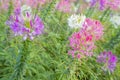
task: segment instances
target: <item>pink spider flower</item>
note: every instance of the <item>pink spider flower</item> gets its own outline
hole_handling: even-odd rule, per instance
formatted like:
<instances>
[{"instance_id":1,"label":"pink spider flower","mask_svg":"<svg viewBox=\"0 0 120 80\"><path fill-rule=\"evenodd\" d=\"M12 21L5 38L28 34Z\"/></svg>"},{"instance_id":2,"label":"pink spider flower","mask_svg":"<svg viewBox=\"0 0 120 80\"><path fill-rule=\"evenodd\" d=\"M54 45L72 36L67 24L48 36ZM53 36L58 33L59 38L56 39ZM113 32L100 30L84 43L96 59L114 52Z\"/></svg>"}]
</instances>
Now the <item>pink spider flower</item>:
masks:
<instances>
[{"instance_id":1,"label":"pink spider flower","mask_svg":"<svg viewBox=\"0 0 120 80\"><path fill-rule=\"evenodd\" d=\"M69 51L72 51L72 55L75 55L72 57L82 58L86 56L92 56L93 52L93 51L95 48L96 47L94 43L92 35L88 34L86 34L86 31L82 31L84 30L77 32L72 35L69 40L70 42L70 47L73 48ZM70 52L69 53L70 55Z\"/></svg>"},{"instance_id":2,"label":"pink spider flower","mask_svg":"<svg viewBox=\"0 0 120 80\"><path fill-rule=\"evenodd\" d=\"M10 1L11 1L12 5L13 3L13 8L16 9L22 6L23 5L28 5L32 7L33 8L37 8L39 4L40 5L44 5L46 2L50 2L48 1L50 0L1 0L0 2L1 6L0 4L0 9L3 9L8 10L8 6L9 8L10 4L9 5Z\"/></svg>"},{"instance_id":3,"label":"pink spider flower","mask_svg":"<svg viewBox=\"0 0 120 80\"><path fill-rule=\"evenodd\" d=\"M103 10L109 7L110 9L115 10L120 8L120 0L92 0L90 1L91 5L91 6L95 6L97 2L99 5L100 10Z\"/></svg>"},{"instance_id":4,"label":"pink spider flower","mask_svg":"<svg viewBox=\"0 0 120 80\"><path fill-rule=\"evenodd\" d=\"M9 6L9 0L1 0L0 3L0 11L7 10Z\"/></svg>"},{"instance_id":5,"label":"pink spider flower","mask_svg":"<svg viewBox=\"0 0 120 80\"><path fill-rule=\"evenodd\" d=\"M32 7L37 8L38 5L42 5L46 3L47 0L24 0L21 2Z\"/></svg>"},{"instance_id":6,"label":"pink spider flower","mask_svg":"<svg viewBox=\"0 0 120 80\"><path fill-rule=\"evenodd\" d=\"M60 0L57 5L56 8L57 9L62 12L70 12L71 10L71 6L72 8L71 2L74 2L76 0Z\"/></svg>"},{"instance_id":7,"label":"pink spider flower","mask_svg":"<svg viewBox=\"0 0 120 80\"><path fill-rule=\"evenodd\" d=\"M71 50L68 51L68 54L71 55L72 55L72 57L80 59L80 58L84 58L88 56L92 56L93 55L93 51L96 47L95 45L95 41L99 40L102 36L103 34L103 27L101 23L99 21L95 20L94 20L87 18L84 23L82 29L79 30L81 31L73 33L71 37L69 38Z\"/></svg>"},{"instance_id":8,"label":"pink spider flower","mask_svg":"<svg viewBox=\"0 0 120 80\"><path fill-rule=\"evenodd\" d=\"M103 26L100 22L100 21L97 20L93 20L89 18L86 18L86 20L83 26L84 31L86 31L86 34L91 34L93 36L94 40L99 40L103 34Z\"/></svg>"},{"instance_id":9,"label":"pink spider flower","mask_svg":"<svg viewBox=\"0 0 120 80\"><path fill-rule=\"evenodd\" d=\"M120 8L120 0L107 0L106 2L106 6L110 7L112 9L116 9Z\"/></svg>"}]
</instances>

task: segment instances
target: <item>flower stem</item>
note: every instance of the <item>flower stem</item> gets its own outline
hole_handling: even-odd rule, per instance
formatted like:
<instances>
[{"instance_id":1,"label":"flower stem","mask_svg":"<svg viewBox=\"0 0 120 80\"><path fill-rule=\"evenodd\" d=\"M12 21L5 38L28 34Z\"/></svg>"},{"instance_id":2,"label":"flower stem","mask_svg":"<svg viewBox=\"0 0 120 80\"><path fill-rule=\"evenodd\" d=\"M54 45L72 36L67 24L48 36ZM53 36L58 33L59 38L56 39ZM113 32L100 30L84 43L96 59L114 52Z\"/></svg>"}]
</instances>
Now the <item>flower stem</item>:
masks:
<instances>
[{"instance_id":1,"label":"flower stem","mask_svg":"<svg viewBox=\"0 0 120 80\"><path fill-rule=\"evenodd\" d=\"M93 14L94 10L94 7L90 7L87 12L86 15L88 17L89 17Z\"/></svg>"},{"instance_id":2,"label":"flower stem","mask_svg":"<svg viewBox=\"0 0 120 80\"><path fill-rule=\"evenodd\" d=\"M19 54L16 60L16 63L13 74L10 79L11 80L23 80L25 75L26 69L26 67L27 63L26 65L28 54L29 56L29 48L28 50L29 42L31 41L27 40L23 42L23 46L22 50Z\"/></svg>"},{"instance_id":3,"label":"flower stem","mask_svg":"<svg viewBox=\"0 0 120 80\"><path fill-rule=\"evenodd\" d=\"M100 20L100 21L104 21L103 20L106 15L109 16L108 13L109 15L110 8L108 7L104 12L101 17Z\"/></svg>"}]
</instances>

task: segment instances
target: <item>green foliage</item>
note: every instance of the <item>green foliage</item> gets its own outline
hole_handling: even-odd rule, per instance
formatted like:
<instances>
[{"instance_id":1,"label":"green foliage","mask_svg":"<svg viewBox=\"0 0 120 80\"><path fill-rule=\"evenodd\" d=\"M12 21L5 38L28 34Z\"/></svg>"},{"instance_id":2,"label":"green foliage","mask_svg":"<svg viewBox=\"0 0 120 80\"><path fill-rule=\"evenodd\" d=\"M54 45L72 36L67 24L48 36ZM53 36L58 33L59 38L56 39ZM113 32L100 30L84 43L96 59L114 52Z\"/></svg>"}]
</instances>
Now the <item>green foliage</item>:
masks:
<instances>
[{"instance_id":1,"label":"green foliage","mask_svg":"<svg viewBox=\"0 0 120 80\"><path fill-rule=\"evenodd\" d=\"M10 8L7 14L1 13L0 14L0 65L0 80L10 80L8 79L15 80L119 80L120 78L120 62L118 61L117 66L117 67L114 73L105 72L101 69L101 65L96 62L96 56L101 52L105 50L111 50L118 55L118 59L119 61L120 55L119 57L120 49L120 45L119 38L120 34L119 30L117 30L110 24L105 24L111 22L107 21L109 22L103 22L105 30L104 36L103 37L100 41L96 42L97 48L95 51L94 55L91 59L91 56L84 60L84 59L80 61L77 59L75 59L68 55L69 45L69 40L68 42L69 37L73 32L73 30L69 29L68 25L67 24L67 19L69 15L70 14L62 14L64 13L58 11L53 8L54 7L57 0L55 0L43 8L43 10L39 12L40 11L37 12L43 20L45 26L45 30L44 34L38 37L34 40L28 43L24 42L19 37L15 37L10 33L12 33L9 29L9 27L5 25L5 21L7 20L9 15L11 14L12 6L10 6ZM102 15L94 12L92 13L93 9L89 11L91 12L86 14L88 15L86 16L92 17L96 19L99 19L98 15Z\"/></svg>"}]
</instances>

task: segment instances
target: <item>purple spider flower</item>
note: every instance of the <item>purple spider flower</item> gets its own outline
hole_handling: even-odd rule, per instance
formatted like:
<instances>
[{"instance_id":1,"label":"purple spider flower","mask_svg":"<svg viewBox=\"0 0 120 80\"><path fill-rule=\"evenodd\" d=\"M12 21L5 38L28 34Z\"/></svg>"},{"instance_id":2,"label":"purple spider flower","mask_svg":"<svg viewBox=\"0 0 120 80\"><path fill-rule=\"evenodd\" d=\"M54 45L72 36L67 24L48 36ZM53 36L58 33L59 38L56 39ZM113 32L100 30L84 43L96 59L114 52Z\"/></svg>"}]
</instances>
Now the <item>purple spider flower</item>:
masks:
<instances>
[{"instance_id":1,"label":"purple spider flower","mask_svg":"<svg viewBox=\"0 0 120 80\"><path fill-rule=\"evenodd\" d=\"M95 5L97 2L97 0L91 0L90 3L91 3L91 7L95 6Z\"/></svg>"},{"instance_id":2,"label":"purple spider flower","mask_svg":"<svg viewBox=\"0 0 120 80\"><path fill-rule=\"evenodd\" d=\"M42 21L39 17L40 16L35 15L34 17L29 11L25 11L24 14L23 14L21 9L16 9L13 14L13 15L10 16L9 21L8 19L6 23L9 27L10 25L10 28L13 32L15 36L22 36L23 38L23 40L29 39L33 40L34 38L35 37L43 33L44 29L44 25Z\"/></svg>"},{"instance_id":3,"label":"purple spider flower","mask_svg":"<svg viewBox=\"0 0 120 80\"><path fill-rule=\"evenodd\" d=\"M101 68L105 71L108 70L111 72L113 72L116 66L117 61L117 57L113 54L112 53L111 51L106 52L105 50L104 52L99 55L97 59L98 64L99 63L103 63L105 65Z\"/></svg>"},{"instance_id":4,"label":"purple spider flower","mask_svg":"<svg viewBox=\"0 0 120 80\"><path fill-rule=\"evenodd\" d=\"M90 5L91 3L91 7L94 7L98 2L99 4L99 9L102 10L105 8L105 2L107 1L103 0L91 0Z\"/></svg>"},{"instance_id":5,"label":"purple spider flower","mask_svg":"<svg viewBox=\"0 0 120 80\"><path fill-rule=\"evenodd\" d=\"M105 7L105 0L100 0L99 4L100 2L100 10L103 10Z\"/></svg>"}]
</instances>

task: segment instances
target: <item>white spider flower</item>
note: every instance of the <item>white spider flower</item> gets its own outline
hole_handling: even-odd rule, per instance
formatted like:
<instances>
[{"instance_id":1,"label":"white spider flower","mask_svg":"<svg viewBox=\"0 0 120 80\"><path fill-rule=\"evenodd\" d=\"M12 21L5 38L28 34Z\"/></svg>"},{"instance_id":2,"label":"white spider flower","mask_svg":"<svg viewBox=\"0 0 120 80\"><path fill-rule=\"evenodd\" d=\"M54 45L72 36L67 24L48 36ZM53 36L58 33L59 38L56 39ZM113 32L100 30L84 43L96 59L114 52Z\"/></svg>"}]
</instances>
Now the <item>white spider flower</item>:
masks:
<instances>
[{"instance_id":1,"label":"white spider flower","mask_svg":"<svg viewBox=\"0 0 120 80\"><path fill-rule=\"evenodd\" d=\"M120 15L113 15L110 20L116 29L117 28L118 28L119 25L120 27Z\"/></svg>"},{"instance_id":2,"label":"white spider flower","mask_svg":"<svg viewBox=\"0 0 120 80\"><path fill-rule=\"evenodd\" d=\"M31 17L32 11L31 7L27 5L23 5L21 8L21 16L26 20L30 20L32 16Z\"/></svg>"},{"instance_id":3,"label":"white spider flower","mask_svg":"<svg viewBox=\"0 0 120 80\"><path fill-rule=\"evenodd\" d=\"M68 18L68 24L70 27L71 28L82 28L84 21L85 23L86 16L84 15L78 15L74 14Z\"/></svg>"},{"instance_id":4,"label":"white spider flower","mask_svg":"<svg viewBox=\"0 0 120 80\"><path fill-rule=\"evenodd\" d=\"M90 0L85 0L85 2L89 3L90 2L92 1Z\"/></svg>"}]
</instances>

